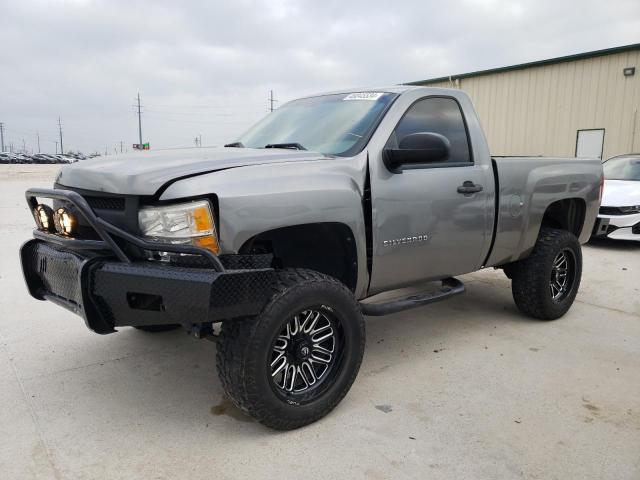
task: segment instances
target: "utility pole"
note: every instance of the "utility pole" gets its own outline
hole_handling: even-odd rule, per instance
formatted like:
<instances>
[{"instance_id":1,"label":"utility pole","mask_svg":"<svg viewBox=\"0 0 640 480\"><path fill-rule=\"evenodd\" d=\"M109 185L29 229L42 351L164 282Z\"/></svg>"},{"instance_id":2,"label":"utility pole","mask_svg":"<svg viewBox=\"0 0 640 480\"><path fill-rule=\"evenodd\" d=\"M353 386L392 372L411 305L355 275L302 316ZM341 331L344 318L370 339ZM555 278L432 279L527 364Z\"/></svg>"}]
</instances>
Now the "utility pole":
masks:
<instances>
[{"instance_id":1,"label":"utility pole","mask_svg":"<svg viewBox=\"0 0 640 480\"><path fill-rule=\"evenodd\" d=\"M5 149L4 144L4 125L1 121L0 124L0 152L4 152Z\"/></svg>"},{"instance_id":2,"label":"utility pole","mask_svg":"<svg viewBox=\"0 0 640 480\"><path fill-rule=\"evenodd\" d=\"M38 153L41 153L40 141L39 132L37 132L37 139Z\"/></svg>"},{"instance_id":3,"label":"utility pole","mask_svg":"<svg viewBox=\"0 0 640 480\"><path fill-rule=\"evenodd\" d=\"M121 139L120 144L120 153L123 153L123 142Z\"/></svg>"},{"instance_id":4,"label":"utility pole","mask_svg":"<svg viewBox=\"0 0 640 480\"><path fill-rule=\"evenodd\" d=\"M278 101L275 99L274 98L273 94L273 90L270 91L270 96L269 100L270 104L270 112L273 112L274 110L274 103Z\"/></svg>"},{"instance_id":5,"label":"utility pole","mask_svg":"<svg viewBox=\"0 0 640 480\"><path fill-rule=\"evenodd\" d=\"M108 146L105 146L105 156L109 155L108 154Z\"/></svg>"},{"instance_id":6,"label":"utility pole","mask_svg":"<svg viewBox=\"0 0 640 480\"><path fill-rule=\"evenodd\" d=\"M58 151L58 147L57 149L58 145L58 143L59 142L55 141L55 152L57 155Z\"/></svg>"},{"instance_id":7,"label":"utility pole","mask_svg":"<svg viewBox=\"0 0 640 480\"><path fill-rule=\"evenodd\" d=\"M23 146L22 153L26 153L26 144L24 139L22 139Z\"/></svg>"},{"instance_id":8,"label":"utility pole","mask_svg":"<svg viewBox=\"0 0 640 480\"><path fill-rule=\"evenodd\" d=\"M59 116L58 123L59 128L60 144L60 153L64 153L63 145L62 134L61 121Z\"/></svg>"},{"instance_id":9,"label":"utility pole","mask_svg":"<svg viewBox=\"0 0 640 480\"><path fill-rule=\"evenodd\" d=\"M141 108L140 95L138 91L137 100L137 109L139 128L139 143L142 147L143 141L142 142L141 124Z\"/></svg>"},{"instance_id":10,"label":"utility pole","mask_svg":"<svg viewBox=\"0 0 640 480\"><path fill-rule=\"evenodd\" d=\"M199 146L202 147L202 135L200 134L198 135L199 139Z\"/></svg>"}]
</instances>

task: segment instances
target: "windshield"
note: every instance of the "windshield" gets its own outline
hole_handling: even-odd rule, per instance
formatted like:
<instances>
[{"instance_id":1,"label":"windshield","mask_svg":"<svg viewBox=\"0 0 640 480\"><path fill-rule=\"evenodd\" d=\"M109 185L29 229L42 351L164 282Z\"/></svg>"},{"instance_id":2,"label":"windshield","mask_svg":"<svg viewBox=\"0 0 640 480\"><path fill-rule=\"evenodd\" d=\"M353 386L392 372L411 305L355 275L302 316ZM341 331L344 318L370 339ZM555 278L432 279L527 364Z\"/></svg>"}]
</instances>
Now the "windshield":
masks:
<instances>
[{"instance_id":1,"label":"windshield","mask_svg":"<svg viewBox=\"0 0 640 480\"><path fill-rule=\"evenodd\" d=\"M640 181L640 157L621 157L619 158L614 158L610 159L603 164L604 175L607 180L621 180Z\"/></svg>"},{"instance_id":2,"label":"windshield","mask_svg":"<svg viewBox=\"0 0 640 480\"><path fill-rule=\"evenodd\" d=\"M250 148L296 148L316 151L327 155L350 156L362 150L386 109L398 95L390 93L363 92L359 93L329 95L296 100L289 102L267 116L238 139L238 145Z\"/></svg>"}]
</instances>

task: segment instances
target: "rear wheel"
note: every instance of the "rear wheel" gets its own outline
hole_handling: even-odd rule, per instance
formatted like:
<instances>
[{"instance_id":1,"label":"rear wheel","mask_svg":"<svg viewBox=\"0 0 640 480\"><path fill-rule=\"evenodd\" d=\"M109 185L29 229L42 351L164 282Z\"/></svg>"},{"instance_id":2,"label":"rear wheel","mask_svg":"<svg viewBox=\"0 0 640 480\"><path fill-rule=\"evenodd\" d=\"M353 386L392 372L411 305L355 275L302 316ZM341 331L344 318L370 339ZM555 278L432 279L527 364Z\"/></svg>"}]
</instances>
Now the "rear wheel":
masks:
<instances>
[{"instance_id":1,"label":"rear wheel","mask_svg":"<svg viewBox=\"0 0 640 480\"><path fill-rule=\"evenodd\" d=\"M565 314L571 306L575 298L580 284L582 268L581 248L576 236L567 231L548 228L542 228L533 252L527 258L511 264L508 272L512 279L512 292L515 303L523 313L537 319L550 320L558 318Z\"/></svg>"},{"instance_id":2,"label":"rear wheel","mask_svg":"<svg viewBox=\"0 0 640 480\"><path fill-rule=\"evenodd\" d=\"M279 282L269 303L257 317L223 322L216 357L218 372L225 392L238 407L265 425L280 430L295 429L313 422L328 414L346 395L357 375L363 356L365 340L364 321L358 305L350 291L338 281L325 275L307 270L285 270L279 273Z\"/></svg>"}]
</instances>

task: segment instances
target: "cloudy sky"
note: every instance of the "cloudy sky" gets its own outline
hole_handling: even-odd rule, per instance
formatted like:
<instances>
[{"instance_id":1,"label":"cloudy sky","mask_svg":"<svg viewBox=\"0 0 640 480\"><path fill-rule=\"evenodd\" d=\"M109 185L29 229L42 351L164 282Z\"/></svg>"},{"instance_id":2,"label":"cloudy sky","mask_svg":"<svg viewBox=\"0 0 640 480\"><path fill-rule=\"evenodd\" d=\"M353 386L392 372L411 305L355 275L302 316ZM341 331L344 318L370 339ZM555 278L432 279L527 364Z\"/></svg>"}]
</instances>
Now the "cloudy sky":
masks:
<instances>
[{"instance_id":1,"label":"cloudy sky","mask_svg":"<svg viewBox=\"0 0 640 480\"><path fill-rule=\"evenodd\" d=\"M54 152L58 120L61 116L65 150L113 152L137 142L137 119L132 105L139 90L143 105L143 138L155 148L192 145L199 134L205 147L229 141L267 113L270 89L280 104L301 95L346 87L391 84L501 66L640 42L640 0L490 0L410 1L344 0L186 1L0 0L0 121L6 125L5 144L12 142L16 148L37 149L36 132L40 133L42 151Z\"/></svg>"}]
</instances>

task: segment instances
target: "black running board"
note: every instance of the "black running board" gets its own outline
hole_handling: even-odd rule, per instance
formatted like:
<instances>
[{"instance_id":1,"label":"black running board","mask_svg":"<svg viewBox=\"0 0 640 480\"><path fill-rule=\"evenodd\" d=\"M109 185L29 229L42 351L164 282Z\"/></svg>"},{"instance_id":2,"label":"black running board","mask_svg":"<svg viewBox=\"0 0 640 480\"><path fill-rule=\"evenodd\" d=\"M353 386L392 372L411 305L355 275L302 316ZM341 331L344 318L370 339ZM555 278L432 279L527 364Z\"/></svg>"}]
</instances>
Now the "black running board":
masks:
<instances>
[{"instance_id":1,"label":"black running board","mask_svg":"<svg viewBox=\"0 0 640 480\"><path fill-rule=\"evenodd\" d=\"M364 315L373 316L381 316L391 314L444 300L465 291L465 286L460 280L453 278L448 278L443 280L441 289L436 291L423 294L414 295L401 299L379 304L371 304L359 303L361 310Z\"/></svg>"}]
</instances>

